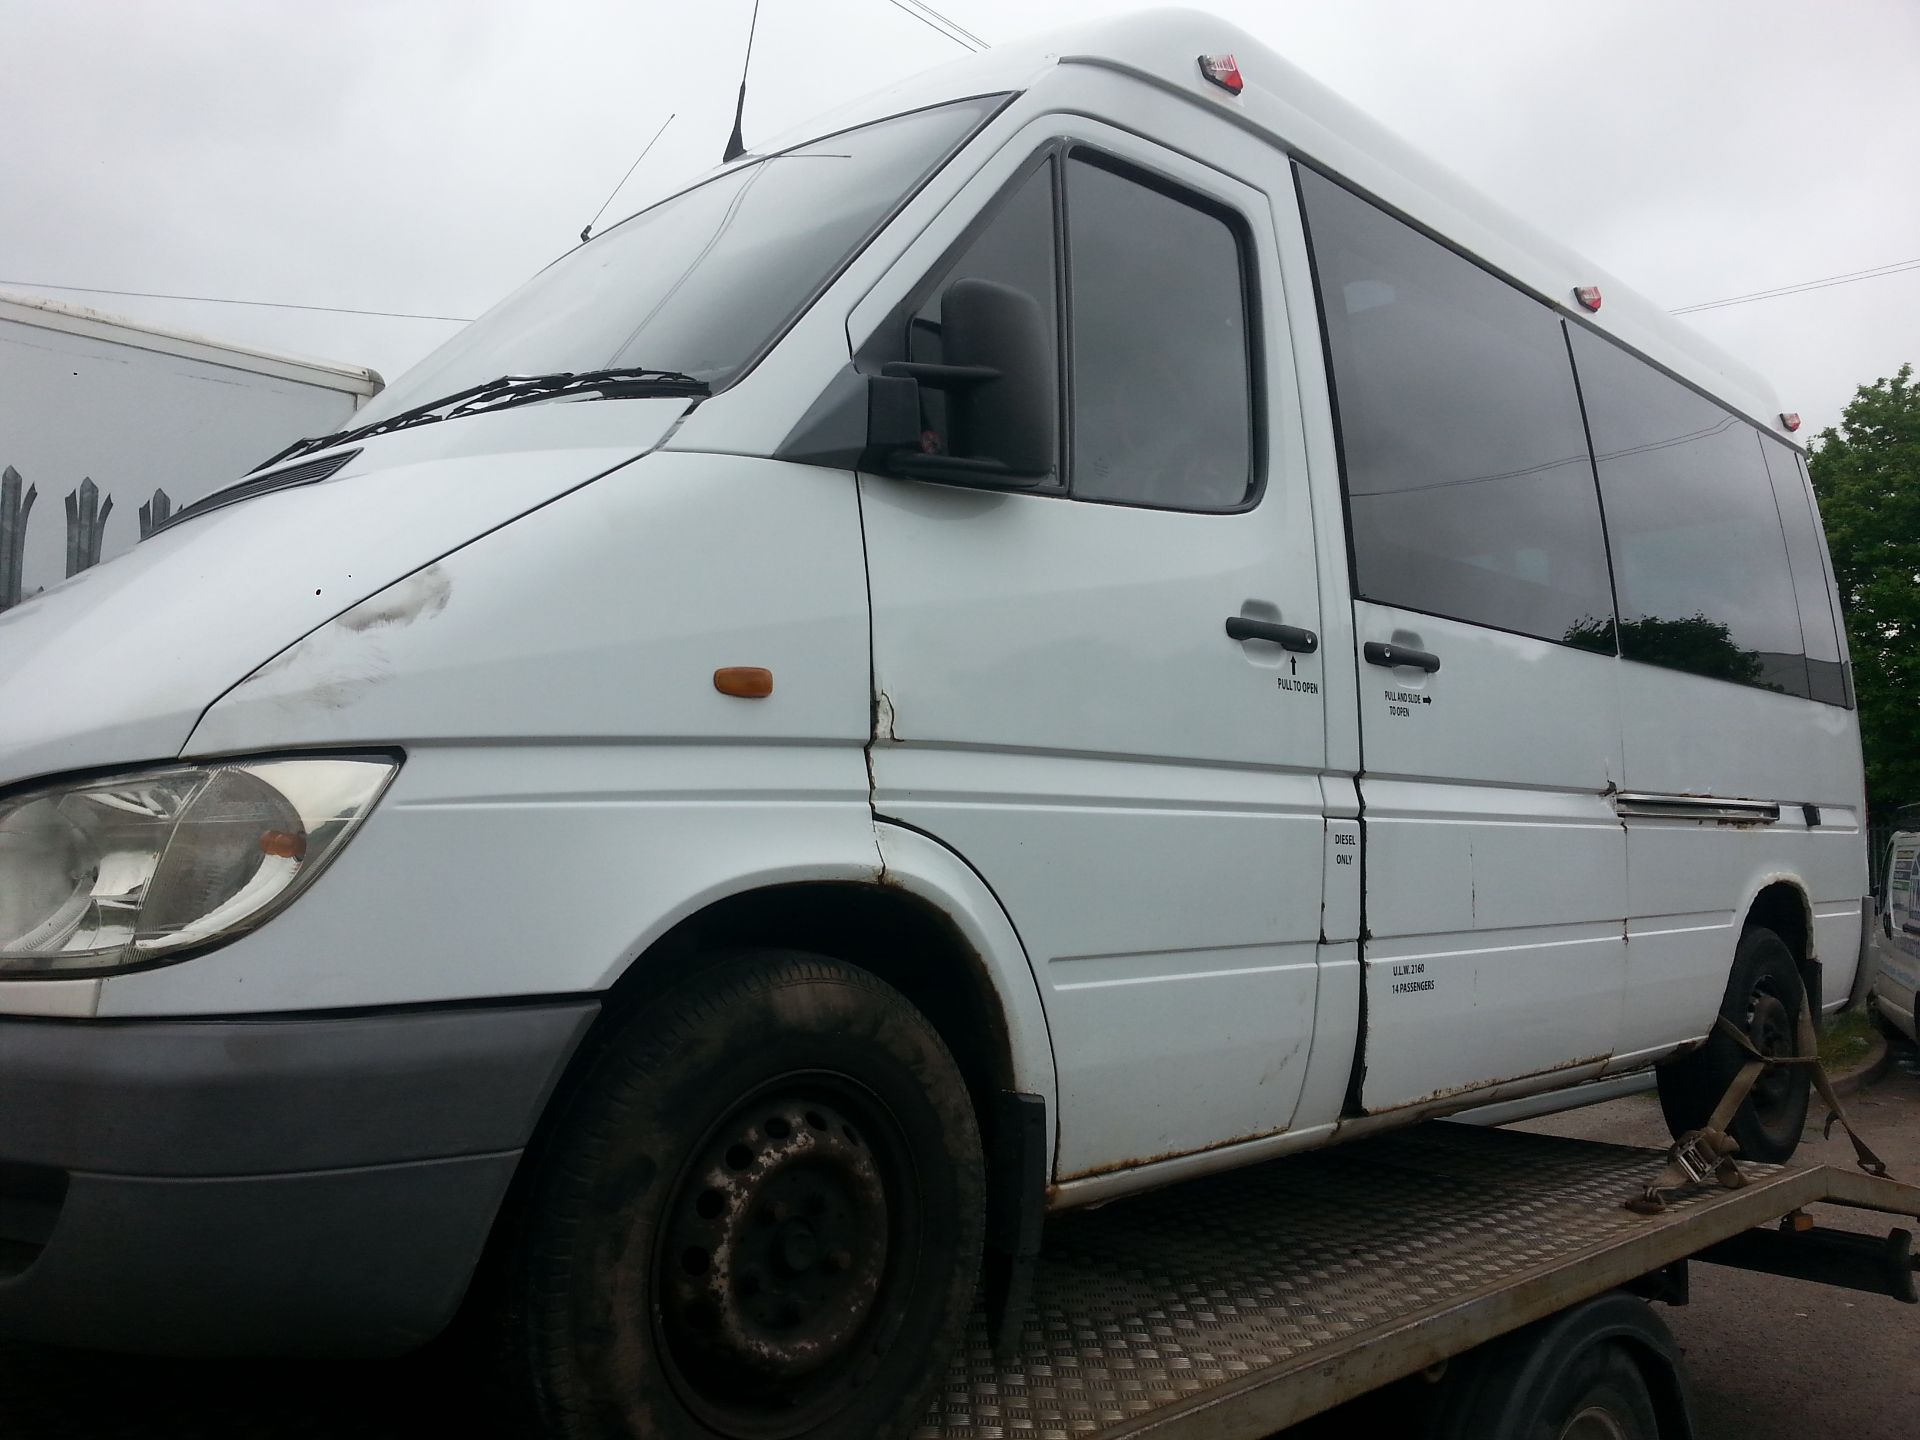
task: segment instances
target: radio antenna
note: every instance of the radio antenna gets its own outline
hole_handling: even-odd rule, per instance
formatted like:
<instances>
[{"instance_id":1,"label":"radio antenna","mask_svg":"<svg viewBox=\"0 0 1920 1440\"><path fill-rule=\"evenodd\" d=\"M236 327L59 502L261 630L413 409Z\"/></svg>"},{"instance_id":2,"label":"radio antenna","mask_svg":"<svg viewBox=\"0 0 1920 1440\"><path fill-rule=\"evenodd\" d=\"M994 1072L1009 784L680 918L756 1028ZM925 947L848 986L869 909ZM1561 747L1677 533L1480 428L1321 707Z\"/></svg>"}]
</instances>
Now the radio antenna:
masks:
<instances>
[{"instance_id":1,"label":"radio antenna","mask_svg":"<svg viewBox=\"0 0 1920 1440\"><path fill-rule=\"evenodd\" d=\"M597 211L580 233L580 239L583 244L589 240L594 226L637 168L675 118L676 112L670 114L655 133Z\"/></svg>"},{"instance_id":2,"label":"radio antenna","mask_svg":"<svg viewBox=\"0 0 1920 1440\"><path fill-rule=\"evenodd\" d=\"M760 0L754 0L741 83L739 89L733 128L723 156L723 163L729 163L743 155L745 151L742 134L742 123L753 44L756 31Z\"/></svg>"}]
</instances>

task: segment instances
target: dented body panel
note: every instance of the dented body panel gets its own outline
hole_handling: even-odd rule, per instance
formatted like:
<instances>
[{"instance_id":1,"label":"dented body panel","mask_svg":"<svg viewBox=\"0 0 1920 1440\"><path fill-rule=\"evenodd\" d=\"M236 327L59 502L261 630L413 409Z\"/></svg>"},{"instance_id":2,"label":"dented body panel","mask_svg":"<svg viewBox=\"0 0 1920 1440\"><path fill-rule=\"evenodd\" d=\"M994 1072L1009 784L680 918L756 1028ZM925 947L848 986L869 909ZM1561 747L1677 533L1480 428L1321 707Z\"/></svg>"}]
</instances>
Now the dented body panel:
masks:
<instances>
[{"instance_id":1,"label":"dented body panel","mask_svg":"<svg viewBox=\"0 0 1920 1440\"><path fill-rule=\"evenodd\" d=\"M208 711L188 746L190 754L215 754L241 747L552 740L559 742L617 741L663 747L690 744L865 746L870 724L866 598L854 480L813 468L693 454L656 454L601 477L508 527L484 535L312 632L241 682ZM775 693L766 703L720 694L710 677L726 665L771 669Z\"/></svg>"}]
</instances>

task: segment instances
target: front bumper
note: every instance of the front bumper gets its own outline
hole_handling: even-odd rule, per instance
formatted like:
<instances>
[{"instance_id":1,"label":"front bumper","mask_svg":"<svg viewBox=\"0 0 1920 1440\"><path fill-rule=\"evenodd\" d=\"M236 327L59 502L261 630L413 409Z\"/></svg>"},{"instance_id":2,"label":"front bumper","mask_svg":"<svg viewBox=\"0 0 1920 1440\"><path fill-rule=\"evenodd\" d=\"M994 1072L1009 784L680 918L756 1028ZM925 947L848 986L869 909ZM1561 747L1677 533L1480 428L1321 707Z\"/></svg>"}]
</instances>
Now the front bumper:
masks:
<instances>
[{"instance_id":1,"label":"front bumper","mask_svg":"<svg viewBox=\"0 0 1920 1440\"><path fill-rule=\"evenodd\" d=\"M463 1297L521 1153L558 1078L599 1008L594 1000L299 1018L147 1022L0 1020L0 1336L157 1354L328 1355L395 1353L423 1343L446 1326Z\"/></svg>"}]
</instances>

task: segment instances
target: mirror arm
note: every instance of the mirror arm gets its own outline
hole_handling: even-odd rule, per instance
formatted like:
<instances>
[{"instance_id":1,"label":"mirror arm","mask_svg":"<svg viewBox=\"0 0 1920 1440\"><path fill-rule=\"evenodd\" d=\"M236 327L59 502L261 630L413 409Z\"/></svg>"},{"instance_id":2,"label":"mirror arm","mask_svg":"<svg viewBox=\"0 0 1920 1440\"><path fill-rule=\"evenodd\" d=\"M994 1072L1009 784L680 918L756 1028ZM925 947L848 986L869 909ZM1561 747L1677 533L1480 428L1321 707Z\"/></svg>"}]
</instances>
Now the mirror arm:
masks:
<instances>
[{"instance_id":1,"label":"mirror arm","mask_svg":"<svg viewBox=\"0 0 1920 1440\"><path fill-rule=\"evenodd\" d=\"M963 388L1002 378L1000 370L987 366L894 361L886 363L881 369L884 377L910 379L935 389Z\"/></svg>"},{"instance_id":2,"label":"mirror arm","mask_svg":"<svg viewBox=\"0 0 1920 1440\"><path fill-rule=\"evenodd\" d=\"M1036 488L1046 477L1016 476L1004 463L994 460L903 451L887 455L883 463L888 472L903 478L963 484L980 488L1015 490Z\"/></svg>"}]
</instances>

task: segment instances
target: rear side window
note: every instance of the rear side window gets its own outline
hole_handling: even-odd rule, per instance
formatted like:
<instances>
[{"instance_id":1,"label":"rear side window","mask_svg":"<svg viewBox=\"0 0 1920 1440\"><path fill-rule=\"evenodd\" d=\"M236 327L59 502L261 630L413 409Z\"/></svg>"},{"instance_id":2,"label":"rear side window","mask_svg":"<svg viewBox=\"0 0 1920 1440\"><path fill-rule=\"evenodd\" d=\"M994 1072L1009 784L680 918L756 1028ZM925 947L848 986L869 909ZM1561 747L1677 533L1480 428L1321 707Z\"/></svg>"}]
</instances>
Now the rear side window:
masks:
<instances>
[{"instance_id":1,"label":"rear side window","mask_svg":"<svg viewBox=\"0 0 1920 1440\"><path fill-rule=\"evenodd\" d=\"M1601 514L1562 324L1549 308L1328 179L1299 169L1339 425L1357 593L1365 599L1611 653L1613 606Z\"/></svg>"},{"instance_id":2,"label":"rear side window","mask_svg":"<svg viewBox=\"0 0 1920 1440\"><path fill-rule=\"evenodd\" d=\"M1621 654L1631 659L1803 696L1809 693L1797 600L1780 515L1767 465L1752 426L1604 339L1576 328L1573 340L1611 542L1618 601Z\"/></svg>"},{"instance_id":3,"label":"rear side window","mask_svg":"<svg viewBox=\"0 0 1920 1440\"><path fill-rule=\"evenodd\" d=\"M1225 218L1181 196L1145 184L1076 155L1067 165L1067 233L1073 336L1070 402L1073 494L1086 498L1174 509L1216 511L1241 507L1253 484L1252 412L1248 304L1240 239Z\"/></svg>"},{"instance_id":4,"label":"rear side window","mask_svg":"<svg viewBox=\"0 0 1920 1440\"><path fill-rule=\"evenodd\" d=\"M1764 454L1782 524L1800 620L1811 699L1844 707L1852 701L1818 528L1817 513L1797 454L1785 445L1763 436L1759 441Z\"/></svg>"}]
</instances>

